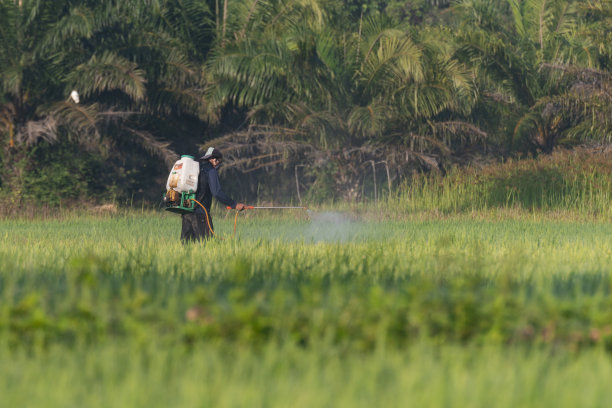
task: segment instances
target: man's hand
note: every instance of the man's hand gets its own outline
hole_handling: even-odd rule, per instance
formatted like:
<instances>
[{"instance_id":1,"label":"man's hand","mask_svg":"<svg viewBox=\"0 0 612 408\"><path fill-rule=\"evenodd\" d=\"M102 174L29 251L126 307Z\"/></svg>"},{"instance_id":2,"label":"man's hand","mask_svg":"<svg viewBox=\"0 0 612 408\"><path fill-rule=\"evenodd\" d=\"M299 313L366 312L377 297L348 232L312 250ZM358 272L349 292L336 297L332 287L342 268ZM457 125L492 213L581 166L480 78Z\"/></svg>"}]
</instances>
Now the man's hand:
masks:
<instances>
[{"instance_id":1,"label":"man's hand","mask_svg":"<svg viewBox=\"0 0 612 408\"><path fill-rule=\"evenodd\" d=\"M246 205L242 203L237 203L235 207L236 210L241 211L245 209L246 207Z\"/></svg>"}]
</instances>

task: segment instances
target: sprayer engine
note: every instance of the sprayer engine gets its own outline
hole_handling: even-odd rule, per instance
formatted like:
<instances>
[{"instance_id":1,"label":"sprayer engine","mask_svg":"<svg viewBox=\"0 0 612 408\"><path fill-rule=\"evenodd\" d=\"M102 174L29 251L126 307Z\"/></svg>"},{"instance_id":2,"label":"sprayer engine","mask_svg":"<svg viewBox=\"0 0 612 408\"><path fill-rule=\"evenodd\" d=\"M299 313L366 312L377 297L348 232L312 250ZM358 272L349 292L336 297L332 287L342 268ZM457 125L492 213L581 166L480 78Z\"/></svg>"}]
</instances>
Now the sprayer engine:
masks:
<instances>
[{"instance_id":1,"label":"sprayer engine","mask_svg":"<svg viewBox=\"0 0 612 408\"><path fill-rule=\"evenodd\" d=\"M195 192L191 191L187 192L182 192L180 193L174 190L169 190L163 197L163 202L165 205L167 211L173 212L181 214L194 212L196 203L193 201L195 198Z\"/></svg>"},{"instance_id":2,"label":"sprayer engine","mask_svg":"<svg viewBox=\"0 0 612 408\"><path fill-rule=\"evenodd\" d=\"M183 155L173 166L168 179L166 187L167 192L163 197L163 202L166 206L165 210L181 214L194 212L196 203L192 200L195 200L198 182L199 168L199 163L194 160L192 156Z\"/></svg>"}]
</instances>

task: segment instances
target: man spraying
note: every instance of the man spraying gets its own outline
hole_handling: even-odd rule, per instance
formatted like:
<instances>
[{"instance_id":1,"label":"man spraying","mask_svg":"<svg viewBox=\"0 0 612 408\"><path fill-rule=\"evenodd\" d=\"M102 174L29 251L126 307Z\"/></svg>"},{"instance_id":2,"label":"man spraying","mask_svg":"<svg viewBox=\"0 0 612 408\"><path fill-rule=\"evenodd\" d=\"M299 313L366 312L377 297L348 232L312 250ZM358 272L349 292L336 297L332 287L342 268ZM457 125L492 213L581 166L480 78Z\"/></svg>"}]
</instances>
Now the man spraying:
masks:
<instances>
[{"instance_id":1,"label":"man spraying","mask_svg":"<svg viewBox=\"0 0 612 408\"><path fill-rule=\"evenodd\" d=\"M241 203L237 203L231 198L224 193L221 187L217 170L222 163L223 157L220 151L216 148L210 147L198 160L200 163L200 172L198 178L198 187L196 193L197 200L206 208L206 211L198 205L193 213L186 213L182 215L182 222L181 241L186 242L197 241L210 238L214 229L212 220L210 216L210 209L213 196L224 205L240 211L244 210L246 206Z\"/></svg>"}]
</instances>

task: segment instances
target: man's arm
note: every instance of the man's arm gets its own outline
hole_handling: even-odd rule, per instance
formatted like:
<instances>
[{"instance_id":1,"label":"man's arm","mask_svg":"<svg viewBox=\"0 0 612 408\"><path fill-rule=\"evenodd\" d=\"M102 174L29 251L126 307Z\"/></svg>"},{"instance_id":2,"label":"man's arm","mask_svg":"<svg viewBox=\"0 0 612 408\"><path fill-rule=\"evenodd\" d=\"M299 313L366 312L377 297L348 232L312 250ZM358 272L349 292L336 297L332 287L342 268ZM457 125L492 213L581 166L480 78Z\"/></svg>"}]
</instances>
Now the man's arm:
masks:
<instances>
[{"instance_id":1,"label":"man's arm","mask_svg":"<svg viewBox=\"0 0 612 408\"><path fill-rule=\"evenodd\" d=\"M237 203L231 198L224 193L221 188L218 174L217 170L213 168L208 173L209 183L209 187L212 194L216 199L225 205L232 208L236 208Z\"/></svg>"}]
</instances>

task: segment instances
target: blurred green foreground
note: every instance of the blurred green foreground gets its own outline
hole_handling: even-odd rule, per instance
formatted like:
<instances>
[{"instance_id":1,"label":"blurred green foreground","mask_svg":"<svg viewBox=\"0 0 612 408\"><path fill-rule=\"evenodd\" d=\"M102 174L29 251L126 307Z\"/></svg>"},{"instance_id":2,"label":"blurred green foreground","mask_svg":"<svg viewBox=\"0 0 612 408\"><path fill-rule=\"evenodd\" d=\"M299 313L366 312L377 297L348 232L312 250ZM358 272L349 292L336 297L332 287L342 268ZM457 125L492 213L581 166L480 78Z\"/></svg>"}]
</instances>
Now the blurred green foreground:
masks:
<instances>
[{"instance_id":1,"label":"blurred green foreground","mask_svg":"<svg viewBox=\"0 0 612 408\"><path fill-rule=\"evenodd\" d=\"M457 218L370 222L346 214L318 211L309 218L240 216L237 239L209 241L204 245L182 245L178 241L180 218L157 213L99 218L82 216L66 220L0 222L0 406L166 407L245 406L475 406L610 406L612 395L609 384L612 373L612 224L605 222L542 221L530 216L512 220L472 220ZM218 233L231 232L233 220L218 215L215 221Z\"/></svg>"}]
</instances>

